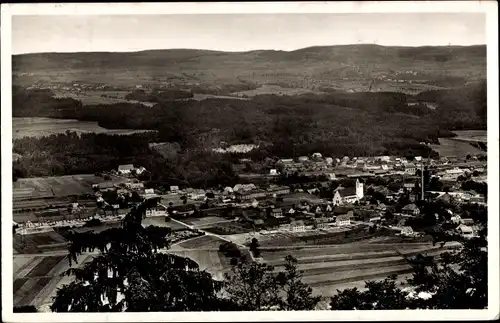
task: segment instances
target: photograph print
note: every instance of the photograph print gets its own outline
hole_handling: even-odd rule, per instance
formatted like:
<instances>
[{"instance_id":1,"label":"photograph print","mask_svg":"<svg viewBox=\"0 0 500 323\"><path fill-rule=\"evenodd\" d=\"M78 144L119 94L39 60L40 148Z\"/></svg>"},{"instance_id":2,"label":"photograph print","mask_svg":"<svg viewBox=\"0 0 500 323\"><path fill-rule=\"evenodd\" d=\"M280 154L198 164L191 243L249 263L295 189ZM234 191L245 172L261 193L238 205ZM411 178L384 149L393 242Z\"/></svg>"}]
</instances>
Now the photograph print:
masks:
<instances>
[{"instance_id":1,"label":"photograph print","mask_svg":"<svg viewBox=\"0 0 500 323\"><path fill-rule=\"evenodd\" d=\"M3 270L9 293L3 307L18 322L31 314L149 312L304 311L333 318L342 311L387 310L498 310L488 277L488 226L489 184L498 187L498 179L489 174L488 161L498 166L498 151L489 157L488 134L489 76L490 63L486 8L497 10L487 0L474 11L339 12L169 13L167 9L136 13L130 3L128 14L98 13L71 14L60 11L16 14L16 5L10 5L10 46L5 54L2 32L2 54L11 60L9 80L1 80L8 90L12 115L4 121L12 131L1 137L11 155L4 174L4 147L2 151L2 179L13 192L2 190L3 232L10 236L10 220L4 220L12 214L12 250L3 246Z\"/></svg>"}]
</instances>

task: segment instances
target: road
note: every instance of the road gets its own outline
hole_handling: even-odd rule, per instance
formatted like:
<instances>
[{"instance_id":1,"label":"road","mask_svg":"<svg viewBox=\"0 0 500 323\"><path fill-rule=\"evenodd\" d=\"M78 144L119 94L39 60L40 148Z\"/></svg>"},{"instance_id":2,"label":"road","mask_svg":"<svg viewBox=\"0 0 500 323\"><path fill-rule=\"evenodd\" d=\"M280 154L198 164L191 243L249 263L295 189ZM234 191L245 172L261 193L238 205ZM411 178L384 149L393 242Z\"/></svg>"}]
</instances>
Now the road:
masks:
<instances>
[{"instance_id":1,"label":"road","mask_svg":"<svg viewBox=\"0 0 500 323\"><path fill-rule=\"evenodd\" d=\"M232 243L236 243L235 244L242 249L248 249L246 246L235 242L223 236L212 233L196 227L194 226L178 220L176 219L171 218L171 221L173 221L177 223L185 226L193 230L197 230L205 233L205 235L217 237L218 239ZM255 259L252 252L249 252L250 256L252 260L256 260ZM195 250L200 250L199 248ZM163 206L165 205L159 204ZM186 250L188 249L184 249L182 250Z\"/></svg>"}]
</instances>

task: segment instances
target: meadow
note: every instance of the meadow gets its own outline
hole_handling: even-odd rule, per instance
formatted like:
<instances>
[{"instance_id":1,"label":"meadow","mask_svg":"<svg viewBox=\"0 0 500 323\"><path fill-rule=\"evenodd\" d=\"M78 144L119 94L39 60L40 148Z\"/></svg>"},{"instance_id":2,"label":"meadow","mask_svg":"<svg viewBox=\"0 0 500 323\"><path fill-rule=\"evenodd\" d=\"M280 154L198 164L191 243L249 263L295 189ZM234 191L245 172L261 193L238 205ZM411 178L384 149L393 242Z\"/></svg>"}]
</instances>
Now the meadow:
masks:
<instances>
[{"instance_id":1,"label":"meadow","mask_svg":"<svg viewBox=\"0 0 500 323\"><path fill-rule=\"evenodd\" d=\"M72 98L81 101L83 105L113 104L126 102L129 103L139 103L147 107L153 106L156 103L148 102L141 102L133 100L129 100L125 99L125 95L129 92L127 91L88 91L82 92L64 91L60 90L55 92L55 98Z\"/></svg>"},{"instance_id":2,"label":"meadow","mask_svg":"<svg viewBox=\"0 0 500 323\"><path fill-rule=\"evenodd\" d=\"M70 131L78 133L99 133L123 135L127 135L146 132L151 130L114 129L101 128L96 121L82 121L74 119L60 119L40 117L12 117L13 140L25 137L34 137L38 138L48 136L55 134L65 133L66 131Z\"/></svg>"}]
</instances>

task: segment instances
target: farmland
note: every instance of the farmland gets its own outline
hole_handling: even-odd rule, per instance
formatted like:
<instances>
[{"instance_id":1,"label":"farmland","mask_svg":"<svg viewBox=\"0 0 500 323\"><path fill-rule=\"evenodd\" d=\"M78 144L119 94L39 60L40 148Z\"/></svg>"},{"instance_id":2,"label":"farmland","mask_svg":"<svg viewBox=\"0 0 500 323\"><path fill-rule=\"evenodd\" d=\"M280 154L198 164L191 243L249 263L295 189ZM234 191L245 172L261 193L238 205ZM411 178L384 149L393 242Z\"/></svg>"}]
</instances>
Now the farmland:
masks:
<instances>
[{"instance_id":1,"label":"farmland","mask_svg":"<svg viewBox=\"0 0 500 323\"><path fill-rule=\"evenodd\" d=\"M220 235L236 235L240 234L244 235L248 233L253 231L253 228L248 224L236 222L230 221L232 222L226 221L228 222L223 222L215 223L209 226L204 228L205 231Z\"/></svg>"},{"instance_id":2,"label":"farmland","mask_svg":"<svg viewBox=\"0 0 500 323\"><path fill-rule=\"evenodd\" d=\"M44 251L57 249L62 250L66 250L66 239L60 234L54 231L49 231L47 232L36 233L23 235L17 234L13 234L13 249L19 253L39 253Z\"/></svg>"},{"instance_id":3,"label":"farmland","mask_svg":"<svg viewBox=\"0 0 500 323\"><path fill-rule=\"evenodd\" d=\"M232 221L225 218L214 216L206 216L208 217L196 218L191 218L185 221L187 223L191 225L195 225L197 227L202 227L218 223L230 221Z\"/></svg>"},{"instance_id":4,"label":"farmland","mask_svg":"<svg viewBox=\"0 0 500 323\"><path fill-rule=\"evenodd\" d=\"M64 132L69 131L80 133L100 133L122 135L126 135L151 131L149 130L117 129L109 129L101 127L94 121L81 121L73 119L60 119L40 117L12 117L13 140L25 137L42 137L54 134L66 133Z\"/></svg>"},{"instance_id":5,"label":"farmland","mask_svg":"<svg viewBox=\"0 0 500 323\"><path fill-rule=\"evenodd\" d=\"M224 241L219 238L215 236L209 235L204 235L202 236L187 240L178 244L178 246L184 249L211 249L218 250L220 244L224 242Z\"/></svg>"},{"instance_id":6,"label":"farmland","mask_svg":"<svg viewBox=\"0 0 500 323\"><path fill-rule=\"evenodd\" d=\"M20 255L13 258L14 269L13 271L14 279L13 284L14 306L25 306L29 305L42 306L41 311L47 311L50 304L52 296L54 296L58 287L71 281L72 277L62 277L61 274L70 266L65 255L44 256ZM86 255L78 256L79 266L93 258L92 256Z\"/></svg>"},{"instance_id":7,"label":"farmland","mask_svg":"<svg viewBox=\"0 0 500 323\"><path fill-rule=\"evenodd\" d=\"M316 92L308 89L302 88L292 88L282 87L278 85L270 84L265 84L260 87L256 89L232 93L233 96L250 97L260 95L272 94L277 95L299 95L307 93L316 93Z\"/></svg>"},{"instance_id":8,"label":"farmland","mask_svg":"<svg viewBox=\"0 0 500 323\"><path fill-rule=\"evenodd\" d=\"M165 222L165 216L157 216L153 217L148 217L142 220L142 225L145 227L152 225L157 226L164 227L168 227L172 229L173 230L186 229L188 228L184 225L176 221L172 221Z\"/></svg>"},{"instance_id":9,"label":"farmland","mask_svg":"<svg viewBox=\"0 0 500 323\"><path fill-rule=\"evenodd\" d=\"M412 268L396 251L393 244L380 244L359 243L347 245L333 245L321 247L297 248L285 249L281 248L260 250L264 262L274 266L276 270L283 270L284 258L289 254L298 259L298 268L303 274L303 281L307 283L312 287L315 294L321 294L325 296L332 296L337 290L354 286L363 289L365 280L382 279L392 274L401 275L406 275L412 272ZM396 245L399 251L409 255L414 255L418 252L435 256L446 250L446 248L442 250L428 243L412 244L402 244Z\"/></svg>"},{"instance_id":10,"label":"farmland","mask_svg":"<svg viewBox=\"0 0 500 323\"><path fill-rule=\"evenodd\" d=\"M468 142L463 141L452 138L439 138L439 145L433 144L431 146L432 149L438 152L440 156L452 156L464 158L469 154L484 154L484 152L479 149L474 147Z\"/></svg>"},{"instance_id":11,"label":"farmland","mask_svg":"<svg viewBox=\"0 0 500 323\"><path fill-rule=\"evenodd\" d=\"M85 218L94 215L96 203L91 194L93 194L92 185L106 181L101 177L88 174L81 175L76 175L53 177L22 178L13 183L13 215L14 221L21 223L29 221L36 222L42 219L49 220L59 220L73 218ZM80 206L85 206L76 213L68 213L66 208L74 202L78 202ZM117 184L126 181L126 179L115 177L105 182Z\"/></svg>"},{"instance_id":12,"label":"farmland","mask_svg":"<svg viewBox=\"0 0 500 323\"><path fill-rule=\"evenodd\" d=\"M138 103L142 104L147 107L152 106L156 103L148 102L140 102L133 100L126 100L125 95L130 92L126 91L88 91L82 92L64 91L60 90L55 93L55 98L64 98L68 97L77 100L81 101L83 105L115 104L116 103L126 102L131 103Z\"/></svg>"},{"instance_id":13,"label":"farmland","mask_svg":"<svg viewBox=\"0 0 500 323\"><path fill-rule=\"evenodd\" d=\"M22 178L13 183L13 196L14 200L43 198L62 197L74 195L93 194L92 185L105 181L100 177L92 175L70 175L72 176L49 177L27 178Z\"/></svg>"}]
</instances>

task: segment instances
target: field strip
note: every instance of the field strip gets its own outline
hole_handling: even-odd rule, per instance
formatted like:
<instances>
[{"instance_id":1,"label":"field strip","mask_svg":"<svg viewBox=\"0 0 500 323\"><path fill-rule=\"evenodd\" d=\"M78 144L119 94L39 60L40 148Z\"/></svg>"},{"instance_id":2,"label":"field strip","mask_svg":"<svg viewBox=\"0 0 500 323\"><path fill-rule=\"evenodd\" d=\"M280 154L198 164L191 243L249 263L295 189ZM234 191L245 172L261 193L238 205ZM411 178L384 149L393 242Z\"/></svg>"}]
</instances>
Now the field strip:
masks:
<instances>
[{"instance_id":1,"label":"field strip","mask_svg":"<svg viewBox=\"0 0 500 323\"><path fill-rule=\"evenodd\" d=\"M389 272L406 269L412 269L408 264L404 264L399 266L381 266L377 268L359 269L353 269L349 271L338 271L340 272L333 271L329 273L307 276L303 277L303 281L312 285L310 286L316 285L320 283L333 282L342 282L347 279L358 277L360 279L364 279L363 277L367 275L373 275L378 274L385 275L386 272Z\"/></svg>"},{"instance_id":2,"label":"field strip","mask_svg":"<svg viewBox=\"0 0 500 323\"><path fill-rule=\"evenodd\" d=\"M19 278L24 277L34 269L39 263L43 261L44 257L42 256L38 256L31 259L34 259L26 265L26 266L15 276Z\"/></svg>"},{"instance_id":3,"label":"field strip","mask_svg":"<svg viewBox=\"0 0 500 323\"><path fill-rule=\"evenodd\" d=\"M57 292L57 289L61 287L74 281L74 277L65 276L61 276L55 287L49 292L46 296L44 300L38 303L38 307L43 307L39 310L45 312L50 312L49 306L52 304L52 298L56 296Z\"/></svg>"},{"instance_id":4,"label":"field strip","mask_svg":"<svg viewBox=\"0 0 500 323\"><path fill-rule=\"evenodd\" d=\"M380 264L383 264L385 266L399 266L408 264L406 260L402 259L396 259L398 260L384 261L377 263L369 263L354 265L347 264L338 266L317 268L313 268L302 270L303 277L310 276L321 275L323 274L345 272L352 272L354 267L356 271L357 270L372 269L380 268Z\"/></svg>"},{"instance_id":5,"label":"field strip","mask_svg":"<svg viewBox=\"0 0 500 323\"><path fill-rule=\"evenodd\" d=\"M13 302L14 306L19 306L22 299L35 287L37 280L38 279L28 278L26 282L21 286L15 294L14 292L14 298Z\"/></svg>"},{"instance_id":6,"label":"field strip","mask_svg":"<svg viewBox=\"0 0 500 323\"><path fill-rule=\"evenodd\" d=\"M370 280L381 280L386 278L392 275L399 275L408 274L414 271L412 268L403 268L399 269L389 270L388 271L377 273L349 277L341 279L324 281L308 283L313 288L323 286L333 285L337 285L354 282L364 282Z\"/></svg>"},{"instance_id":7,"label":"field strip","mask_svg":"<svg viewBox=\"0 0 500 323\"><path fill-rule=\"evenodd\" d=\"M65 269L69 266L69 262L67 257L62 257L62 259L56 264L53 267L47 274L47 276L57 276L61 274L64 270Z\"/></svg>"},{"instance_id":8,"label":"field strip","mask_svg":"<svg viewBox=\"0 0 500 323\"><path fill-rule=\"evenodd\" d=\"M310 263L304 264L299 262L297 266L298 270L310 270L320 268L340 268L346 266L354 266L351 268L357 268L357 266L367 264L371 264L375 265L386 262L388 263L393 261L400 260L405 260L401 256L397 255L398 256L386 257L382 257L374 259L367 261L364 259L349 260L341 261L326 262L314 263ZM282 266L278 266L275 268L285 268Z\"/></svg>"},{"instance_id":9,"label":"field strip","mask_svg":"<svg viewBox=\"0 0 500 323\"><path fill-rule=\"evenodd\" d=\"M326 255L308 256L300 257L296 257L299 264L316 263L336 261L352 260L363 259L370 259L377 258L395 256L399 254L395 251L385 251L381 252L372 252L360 253L346 254ZM286 262L281 259L273 259L265 262L271 265L278 266L282 265ZM265 253L264 260L268 255L269 257L273 254L269 253Z\"/></svg>"},{"instance_id":10,"label":"field strip","mask_svg":"<svg viewBox=\"0 0 500 323\"><path fill-rule=\"evenodd\" d=\"M13 257L13 277L17 277L15 276L26 267L33 259L33 257L20 257L16 255L14 256Z\"/></svg>"},{"instance_id":11,"label":"field strip","mask_svg":"<svg viewBox=\"0 0 500 323\"><path fill-rule=\"evenodd\" d=\"M15 295L28 280L28 278L18 278L13 281L13 294Z\"/></svg>"},{"instance_id":12,"label":"field strip","mask_svg":"<svg viewBox=\"0 0 500 323\"><path fill-rule=\"evenodd\" d=\"M66 257L64 256L51 256L47 257L44 257L42 261L38 263L38 265L31 270L26 276L33 277L43 276L47 276L48 274L53 268L55 266L63 259Z\"/></svg>"},{"instance_id":13,"label":"field strip","mask_svg":"<svg viewBox=\"0 0 500 323\"><path fill-rule=\"evenodd\" d=\"M39 278L35 279L35 283L31 290L19 301L20 306L26 305L26 306L31 304L31 303L36 297L43 288L49 283L52 278L53 277L42 277L44 278Z\"/></svg>"},{"instance_id":14,"label":"field strip","mask_svg":"<svg viewBox=\"0 0 500 323\"><path fill-rule=\"evenodd\" d=\"M57 287L58 283L62 280L63 277L58 275L59 276L53 276L34 298L30 305L37 306L37 307L45 302L46 300L52 293Z\"/></svg>"}]
</instances>

